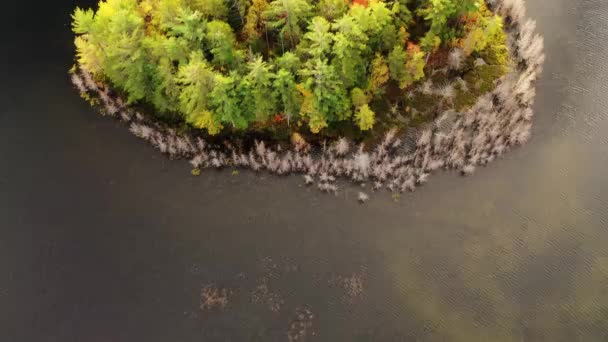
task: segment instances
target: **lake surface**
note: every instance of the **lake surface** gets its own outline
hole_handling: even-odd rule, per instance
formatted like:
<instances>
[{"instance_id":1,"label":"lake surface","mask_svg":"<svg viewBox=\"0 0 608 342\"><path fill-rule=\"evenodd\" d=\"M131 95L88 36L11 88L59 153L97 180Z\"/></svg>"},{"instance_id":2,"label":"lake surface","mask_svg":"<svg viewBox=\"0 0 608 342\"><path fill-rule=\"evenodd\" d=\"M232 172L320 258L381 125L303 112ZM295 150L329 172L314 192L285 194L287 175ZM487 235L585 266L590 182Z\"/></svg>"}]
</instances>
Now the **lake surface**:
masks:
<instances>
[{"instance_id":1,"label":"lake surface","mask_svg":"<svg viewBox=\"0 0 608 342\"><path fill-rule=\"evenodd\" d=\"M206 171L196 179L185 161L170 161L133 136L117 122L99 116L73 91L66 74L74 59L69 14L75 6L91 7L96 1L78 1L10 2L4 12L0 105L0 335L2 341L90 341L94 342L171 341L283 341L300 333L303 340L330 341L607 341L608 333L608 3L604 0L529 0L528 11L545 38L548 59L538 89L533 141L466 179L450 172L434 176L428 185L395 201L389 193L374 194L366 206L356 203L357 188L344 188L337 198L303 187L301 177L281 178L256 174ZM224 290L228 300L224 308L200 309L202 288Z\"/></svg>"}]
</instances>

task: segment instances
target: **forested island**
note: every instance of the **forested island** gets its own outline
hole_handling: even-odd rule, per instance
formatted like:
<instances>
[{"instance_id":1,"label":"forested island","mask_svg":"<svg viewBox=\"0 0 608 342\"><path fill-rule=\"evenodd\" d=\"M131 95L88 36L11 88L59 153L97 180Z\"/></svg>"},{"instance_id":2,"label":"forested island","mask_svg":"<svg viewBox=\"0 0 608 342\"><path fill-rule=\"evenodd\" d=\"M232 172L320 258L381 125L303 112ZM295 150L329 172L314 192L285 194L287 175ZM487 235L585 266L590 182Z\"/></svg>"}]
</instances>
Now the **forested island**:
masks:
<instances>
[{"instance_id":1,"label":"forested island","mask_svg":"<svg viewBox=\"0 0 608 342\"><path fill-rule=\"evenodd\" d=\"M412 190L438 168L455 168L467 173L528 139L534 94L533 84L543 68L542 38L534 33L535 23L524 18L525 10L521 0L176 0L101 0L97 10L76 8L72 18L78 62L72 70L72 80L84 98L102 106L104 114L114 115L129 123L132 132L171 156L190 158L197 175L202 167L248 167L282 174L297 172L305 174L306 184L317 181L320 189L335 192L336 177L373 181L374 188L388 187L392 191Z\"/></svg>"}]
</instances>

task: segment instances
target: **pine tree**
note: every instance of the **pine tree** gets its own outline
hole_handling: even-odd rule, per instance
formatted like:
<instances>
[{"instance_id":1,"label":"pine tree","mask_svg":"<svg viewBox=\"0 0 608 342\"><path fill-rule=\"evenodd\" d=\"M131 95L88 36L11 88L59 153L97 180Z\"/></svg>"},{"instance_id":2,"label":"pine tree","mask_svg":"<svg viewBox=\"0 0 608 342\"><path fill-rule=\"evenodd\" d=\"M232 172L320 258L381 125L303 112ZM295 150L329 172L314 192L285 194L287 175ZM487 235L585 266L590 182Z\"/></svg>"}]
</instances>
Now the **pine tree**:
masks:
<instances>
[{"instance_id":1,"label":"pine tree","mask_svg":"<svg viewBox=\"0 0 608 342\"><path fill-rule=\"evenodd\" d=\"M392 12L387 6L385 2L377 0L372 0L367 7L356 5L352 7L349 13L354 17L357 27L365 33L369 39L368 44L370 50L379 52L382 51L387 51L394 46L397 39L397 29L394 22L394 17Z\"/></svg>"},{"instance_id":2,"label":"pine tree","mask_svg":"<svg viewBox=\"0 0 608 342\"><path fill-rule=\"evenodd\" d=\"M78 64L85 70L93 74L100 74L103 70L103 66L105 63L105 57L101 50L90 41L86 34L75 38L75 45L76 47Z\"/></svg>"},{"instance_id":3,"label":"pine tree","mask_svg":"<svg viewBox=\"0 0 608 342\"><path fill-rule=\"evenodd\" d=\"M330 21L336 20L344 15L348 10L348 2L344 0L320 0L317 6L318 8L318 12L326 19Z\"/></svg>"},{"instance_id":4,"label":"pine tree","mask_svg":"<svg viewBox=\"0 0 608 342\"><path fill-rule=\"evenodd\" d=\"M303 101L301 93L298 91L296 81L294 74L287 69L280 69L277 73L274 83L274 89L278 96L280 107L287 119L289 124L293 116L299 112Z\"/></svg>"},{"instance_id":5,"label":"pine tree","mask_svg":"<svg viewBox=\"0 0 608 342\"><path fill-rule=\"evenodd\" d=\"M171 26L167 27L167 36L183 38L187 42L189 50L199 49L205 36L206 27L207 23L198 12L194 12L186 7L179 11L179 12L172 22Z\"/></svg>"},{"instance_id":6,"label":"pine tree","mask_svg":"<svg viewBox=\"0 0 608 342\"><path fill-rule=\"evenodd\" d=\"M243 59L243 52L236 49L236 39L231 27L226 22L215 20L208 23L206 37L207 43L210 47L210 50L213 55L213 63L220 68L225 68L236 69L241 63Z\"/></svg>"},{"instance_id":7,"label":"pine tree","mask_svg":"<svg viewBox=\"0 0 608 342\"><path fill-rule=\"evenodd\" d=\"M144 15L151 16L151 23L158 26L162 30L170 30L175 23L175 20L185 11L192 12L195 10L187 6L186 7L184 0L145 0L140 2L140 7Z\"/></svg>"},{"instance_id":8,"label":"pine tree","mask_svg":"<svg viewBox=\"0 0 608 342\"><path fill-rule=\"evenodd\" d=\"M200 12L205 18L223 19L227 18L229 12L229 8L224 0L192 0L191 3L192 8Z\"/></svg>"},{"instance_id":9,"label":"pine tree","mask_svg":"<svg viewBox=\"0 0 608 342\"><path fill-rule=\"evenodd\" d=\"M92 9L84 10L77 7L72 15L72 29L74 33L79 34L87 34L91 32L95 23L94 15L95 15Z\"/></svg>"},{"instance_id":10,"label":"pine tree","mask_svg":"<svg viewBox=\"0 0 608 342\"><path fill-rule=\"evenodd\" d=\"M366 56L368 52L367 46L368 38L356 23L355 18L349 15L345 15L340 19L336 21L332 28L337 31L334 37L334 44L332 52L334 57L333 62L346 88L356 86L362 86L365 80L367 67Z\"/></svg>"},{"instance_id":11,"label":"pine tree","mask_svg":"<svg viewBox=\"0 0 608 342\"><path fill-rule=\"evenodd\" d=\"M304 24L312 15L313 8L310 4L308 0L273 0L263 15L269 26L278 31L283 42L287 41L294 48L299 41L302 34L301 29Z\"/></svg>"},{"instance_id":12,"label":"pine tree","mask_svg":"<svg viewBox=\"0 0 608 342\"><path fill-rule=\"evenodd\" d=\"M153 79L154 87L152 90L151 101L155 108L161 112L173 112L179 110L179 97L181 90L177 82L176 73L176 69L171 60L166 57L161 57L155 70Z\"/></svg>"},{"instance_id":13,"label":"pine tree","mask_svg":"<svg viewBox=\"0 0 608 342\"><path fill-rule=\"evenodd\" d=\"M413 15L411 11L408 6L411 0L392 0L393 4L392 11L395 14L396 18L395 24L400 27L407 28L412 23L413 19Z\"/></svg>"},{"instance_id":14,"label":"pine tree","mask_svg":"<svg viewBox=\"0 0 608 342\"><path fill-rule=\"evenodd\" d=\"M343 84L340 80L333 67L323 60L319 59L314 59L308 68L304 69L302 73L305 78L305 86L312 92L315 111L319 115L312 118L318 121L332 122L346 120L351 116L350 108L351 106L350 99Z\"/></svg>"},{"instance_id":15,"label":"pine tree","mask_svg":"<svg viewBox=\"0 0 608 342\"><path fill-rule=\"evenodd\" d=\"M295 75L300 69L302 64L298 56L291 52L287 52L274 61L278 68L283 69Z\"/></svg>"},{"instance_id":16,"label":"pine tree","mask_svg":"<svg viewBox=\"0 0 608 342\"><path fill-rule=\"evenodd\" d=\"M272 115L276 113L276 100L273 85L273 81L275 77L274 73L272 71L272 66L268 65L260 56L253 61L249 63L248 67L250 71L246 77L245 77L251 86L252 90L251 91L253 97L255 110L255 114L257 121L265 121Z\"/></svg>"},{"instance_id":17,"label":"pine tree","mask_svg":"<svg viewBox=\"0 0 608 342\"><path fill-rule=\"evenodd\" d=\"M177 81L181 86L181 92L179 96L180 104L180 110L187 116L197 115L209 109L210 107L210 95L214 88L216 83L216 74L207 63L200 51L198 52L193 52L190 57L188 63L180 66L177 75Z\"/></svg>"},{"instance_id":18,"label":"pine tree","mask_svg":"<svg viewBox=\"0 0 608 342\"><path fill-rule=\"evenodd\" d=\"M304 37L308 44L307 52L311 57L319 59L327 57L331 51L333 40L333 35L330 31L330 24L324 17L314 17L308 28L308 32L304 36Z\"/></svg>"},{"instance_id":19,"label":"pine tree","mask_svg":"<svg viewBox=\"0 0 608 342\"><path fill-rule=\"evenodd\" d=\"M118 9L112 16L107 32L103 33L108 35L107 41L113 42L104 51L105 54L103 67L104 73L113 83L127 92L129 102L134 102L145 98L152 92L151 88L154 69L153 61L149 59L148 52L143 43L144 33L144 21L133 9Z\"/></svg>"},{"instance_id":20,"label":"pine tree","mask_svg":"<svg viewBox=\"0 0 608 342\"><path fill-rule=\"evenodd\" d=\"M227 123L238 129L244 129L248 127L249 123L255 119L255 103L253 99L251 83L239 76L236 72L232 72L229 76L217 75L216 80L216 84L210 95L211 102L214 108L214 112L222 123Z\"/></svg>"}]
</instances>

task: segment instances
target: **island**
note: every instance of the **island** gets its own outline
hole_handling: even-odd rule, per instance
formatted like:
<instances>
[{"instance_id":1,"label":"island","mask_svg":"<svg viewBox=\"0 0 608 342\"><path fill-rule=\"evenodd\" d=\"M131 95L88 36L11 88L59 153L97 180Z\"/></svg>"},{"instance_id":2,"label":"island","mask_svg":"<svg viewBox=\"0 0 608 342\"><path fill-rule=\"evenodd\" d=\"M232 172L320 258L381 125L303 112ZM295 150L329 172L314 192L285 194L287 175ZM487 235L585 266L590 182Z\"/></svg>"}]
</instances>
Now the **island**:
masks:
<instances>
[{"instance_id":1,"label":"island","mask_svg":"<svg viewBox=\"0 0 608 342\"><path fill-rule=\"evenodd\" d=\"M132 132L172 157L189 158L196 176L206 167L263 169L278 174L301 173L305 183L336 194L338 179L347 179L396 192L412 190L426 181L431 172L445 167L467 174L529 139L536 80L542 71L544 58L542 37L535 33L535 22L525 18L525 8L522 0L122 0L100 1L97 10L77 8L72 17L77 57L70 77L83 98L100 107L103 114L116 117L128 123ZM369 196L362 191L357 198L364 202Z\"/></svg>"}]
</instances>

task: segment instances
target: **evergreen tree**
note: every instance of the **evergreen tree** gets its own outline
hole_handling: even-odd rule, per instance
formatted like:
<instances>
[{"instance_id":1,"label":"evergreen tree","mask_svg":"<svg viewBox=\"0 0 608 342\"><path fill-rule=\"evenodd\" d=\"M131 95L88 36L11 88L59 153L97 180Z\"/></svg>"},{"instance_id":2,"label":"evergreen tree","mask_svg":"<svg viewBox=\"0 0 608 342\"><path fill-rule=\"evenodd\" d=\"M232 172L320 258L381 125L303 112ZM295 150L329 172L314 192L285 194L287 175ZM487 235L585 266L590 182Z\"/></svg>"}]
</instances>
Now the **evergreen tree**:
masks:
<instances>
[{"instance_id":1,"label":"evergreen tree","mask_svg":"<svg viewBox=\"0 0 608 342\"><path fill-rule=\"evenodd\" d=\"M411 11L408 6L411 0L393 0L392 2L393 4L392 11L395 15L396 18L395 21L396 26L406 28L412 23L413 19L413 15Z\"/></svg>"},{"instance_id":2,"label":"evergreen tree","mask_svg":"<svg viewBox=\"0 0 608 342\"><path fill-rule=\"evenodd\" d=\"M171 60L166 57L160 58L155 70L154 75L153 82L155 86L152 90L151 101L155 108L156 108L161 112L173 112L179 110L179 98L181 90L176 79L176 69Z\"/></svg>"},{"instance_id":3,"label":"evergreen tree","mask_svg":"<svg viewBox=\"0 0 608 342\"><path fill-rule=\"evenodd\" d=\"M104 37L98 37L98 30L100 29L95 28L96 21L92 10L83 10L77 7L72 17L72 30L78 35L75 39L78 61L81 67L94 74L99 74L102 70L105 59L103 52L100 48L100 44Z\"/></svg>"},{"instance_id":4,"label":"evergreen tree","mask_svg":"<svg viewBox=\"0 0 608 342\"><path fill-rule=\"evenodd\" d=\"M177 81L181 86L181 92L179 96L181 111L190 117L198 115L202 113L210 108L210 95L214 88L216 83L216 74L207 63L200 51L198 52L193 52L190 57L188 63L180 66L177 75Z\"/></svg>"},{"instance_id":5,"label":"evergreen tree","mask_svg":"<svg viewBox=\"0 0 608 342\"><path fill-rule=\"evenodd\" d=\"M187 46L190 51L199 48L205 36L207 22L202 17L200 13L192 11L187 6L178 12L171 25L167 27L167 36L182 38L187 42Z\"/></svg>"},{"instance_id":6,"label":"evergreen tree","mask_svg":"<svg viewBox=\"0 0 608 342\"><path fill-rule=\"evenodd\" d=\"M151 23L158 26L162 30L170 30L173 25L180 14L185 11L191 12L195 11L185 4L184 0L144 0L140 2L141 13L152 18Z\"/></svg>"},{"instance_id":7,"label":"evergreen tree","mask_svg":"<svg viewBox=\"0 0 608 342\"><path fill-rule=\"evenodd\" d=\"M330 21L338 19L344 15L348 10L348 2L344 0L320 0L318 4L318 12L325 18Z\"/></svg>"},{"instance_id":8,"label":"evergreen tree","mask_svg":"<svg viewBox=\"0 0 608 342\"><path fill-rule=\"evenodd\" d=\"M274 74L271 70L272 66L268 65L260 56L248 65L250 71L246 77L246 79L251 86L251 92L254 100L255 114L257 121L265 121L272 115L276 113L276 100L273 86Z\"/></svg>"},{"instance_id":9,"label":"evergreen tree","mask_svg":"<svg viewBox=\"0 0 608 342\"><path fill-rule=\"evenodd\" d=\"M229 12L229 8L224 0L192 0L191 3L192 8L198 11L205 17L209 18L222 19L226 19Z\"/></svg>"},{"instance_id":10,"label":"evergreen tree","mask_svg":"<svg viewBox=\"0 0 608 342\"><path fill-rule=\"evenodd\" d=\"M221 68L227 68L234 69L239 66L243 59L243 52L236 49L236 39L231 27L226 22L215 20L208 23L206 37L207 42L210 47L210 51L213 55L213 61L215 65Z\"/></svg>"},{"instance_id":11,"label":"evergreen tree","mask_svg":"<svg viewBox=\"0 0 608 342\"><path fill-rule=\"evenodd\" d=\"M397 29L394 23L394 17L392 11L387 7L385 2L378 0L371 0L368 6L364 7L359 5L355 5L350 9L350 14L354 17L357 27L365 33L369 39L368 45L371 50L377 52L390 50L395 44L397 39Z\"/></svg>"},{"instance_id":12,"label":"evergreen tree","mask_svg":"<svg viewBox=\"0 0 608 342\"><path fill-rule=\"evenodd\" d=\"M311 118L319 122L329 122L342 121L347 119L351 116L350 107L351 107L350 100L345 88L334 69L334 68L325 61L320 59L315 59L310 64L310 68L306 68L301 72L305 78L305 86L312 94L312 102L315 110L314 112L315 116ZM315 130L311 124L311 129Z\"/></svg>"},{"instance_id":13,"label":"evergreen tree","mask_svg":"<svg viewBox=\"0 0 608 342\"><path fill-rule=\"evenodd\" d=\"M217 75L216 80L216 84L210 95L211 102L214 107L214 112L222 123L227 123L238 129L243 129L247 128L249 123L255 119L255 103L253 99L251 83L239 76L236 72L232 72L229 76Z\"/></svg>"},{"instance_id":14,"label":"evergreen tree","mask_svg":"<svg viewBox=\"0 0 608 342\"><path fill-rule=\"evenodd\" d=\"M264 13L264 17L267 21L269 26L278 31L282 41L286 41L290 43L291 47L295 47L302 34L301 30L305 23L312 15L313 8L307 0L273 0L270 4L268 9Z\"/></svg>"},{"instance_id":15,"label":"evergreen tree","mask_svg":"<svg viewBox=\"0 0 608 342\"><path fill-rule=\"evenodd\" d=\"M424 53L420 51L417 47L412 45L408 50L404 50L402 46L398 45L391 52L388 57L388 65L391 78L399 83L400 88L404 89L416 81L424 77L424 65L425 67Z\"/></svg>"},{"instance_id":16,"label":"evergreen tree","mask_svg":"<svg viewBox=\"0 0 608 342\"><path fill-rule=\"evenodd\" d=\"M102 33L107 35L107 40L113 43L103 50L105 54L103 67L104 73L113 83L127 92L129 102L134 102L146 98L152 91L151 87L154 69L154 62L149 59L148 52L144 45L144 21L134 9L135 4L131 3L132 7L119 7L111 14L110 22L107 27L107 31ZM108 7L115 2L108 2ZM128 3L124 0L123 4ZM100 13L102 8L100 5Z\"/></svg>"},{"instance_id":17,"label":"evergreen tree","mask_svg":"<svg viewBox=\"0 0 608 342\"><path fill-rule=\"evenodd\" d=\"M102 73L107 77L117 86L127 91L129 102L134 102L145 98L152 92L150 88L154 69L148 59L148 54L143 45L144 31L144 23L137 10L137 4L135 0L122 0L124 1L101 2L97 13L77 9L73 15L73 31L79 35L75 41L79 63L85 69L95 74Z\"/></svg>"},{"instance_id":18,"label":"evergreen tree","mask_svg":"<svg viewBox=\"0 0 608 342\"><path fill-rule=\"evenodd\" d=\"M388 65L391 79L399 82L401 88L405 88L407 86L408 80L407 82L408 77L405 66L407 61L407 53L401 45L398 45L393 48L388 57Z\"/></svg>"},{"instance_id":19,"label":"evergreen tree","mask_svg":"<svg viewBox=\"0 0 608 342\"><path fill-rule=\"evenodd\" d=\"M333 27L337 32L334 37L334 44L332 52L334 56L333 62L345 86L349 88L356 85L361 86L365 81L367 65L367 60L366 56L368 51L367 46L368 37L360 28L357 24L354 17L347 15L336 21Z\"/></svg>"},{"instance_id":20,"label":"evergreen tree","mask_svg":"<svg viewBox=\"0 0 608 342\"><path fill-rule=\"evenodd\" d=\"M289 72L295 75L300 69L302 63L298 57L294 53L290 52L286 52L286 53L276 59L275 63L280 69L284 69Z\"/></svg>"},{"instance_id":21,"label":"evergreen tree","mask_svg":"<svg viewBox=\"0 0 608 342\"><path fill-rule=\"evenodd\" d=\"M326 58L329 54L331 50L333 39L333 35L330 31L330 24L324 17L314 17L312 20L307 32L304 36L308 44L307 47L307 53L312 57L317 59Z\"/></svg>"},{"instance_id":22,"label":"evergreen tree","mask_svg":"<svg viewBox=\"0 0 608 342\"><path fill-rule=\"evenodd\" d=\"M301 93L298 91L295 76L292 72L287 69L280 69L277 73L274 83L275 92L277 93L280 106L289 123L290 123L292 117L299 112L303 101Z\"/></svg>"},{"instance_id":23,"label":"evergreen tree","mask_svg":"<svg viewBox=\"0 0 608 342\"><path fill-rule=\"evenodd\" d=\"M180 11L172 20L173 24L167 28L166 35L159 32L154 32L148 35L145 39L147 45L156 59L168 58L172 61L182 63L186 62L191 52L200 49L205 35L206 27L206 23L198 12L193 12L187 8Z\"/></svg>"}]
</instances>

